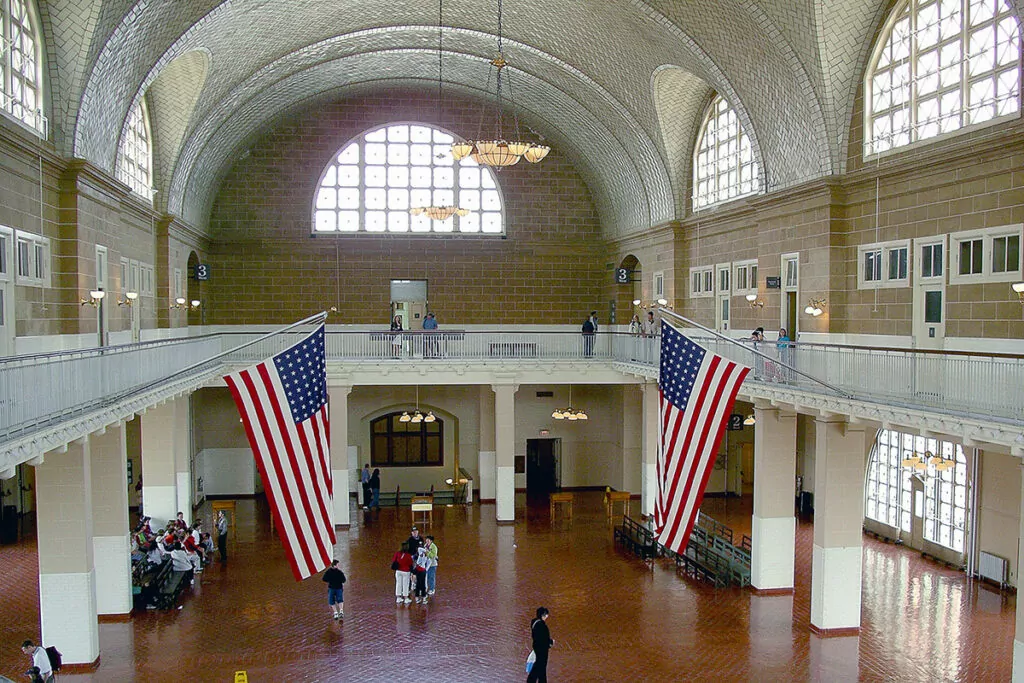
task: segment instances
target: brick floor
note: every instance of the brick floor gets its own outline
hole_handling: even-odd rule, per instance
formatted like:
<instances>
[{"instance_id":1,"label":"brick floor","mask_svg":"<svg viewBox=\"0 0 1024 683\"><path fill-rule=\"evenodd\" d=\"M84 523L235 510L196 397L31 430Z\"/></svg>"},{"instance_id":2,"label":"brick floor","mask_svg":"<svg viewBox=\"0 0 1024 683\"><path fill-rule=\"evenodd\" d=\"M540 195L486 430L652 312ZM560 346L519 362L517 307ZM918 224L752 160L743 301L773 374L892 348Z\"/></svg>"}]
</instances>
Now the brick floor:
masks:
<instances>
[{"instance_id":1,"label":"brick floor","mask_svg":"<svg viewBox=\"0 0 1024 683\"><path fill-rule=\"evenodd\" d=\"M820 639L809 634L811 524L798 526L796 591L792 596L758 597L743 589L712 589L677 576L672 565L656 563L653 569L615 549L598 494L579 494L573 522L550 523L546 505L520 506L516 526L497 527L492 506L442 509L432 530L441 548L437 599L428 606L394 606L390 555L408 533L408 512L398 519L394 509L369 517L355 511L353 528L340 534L337 556L349 577L344 625L331 621L323 584L317 578L298 585L291 578L277 540L269 537L266 509L252 501L239 502L238 534L229 566L208 568L178 611L138 613L129 623L100 625L102 665L95 673L60 677L76 681L231 681L234 670L247 670L250 681L391 681L416 678L430 682L522 680L530 615L539 604L551 608L550 626L556 643L549 668L552 680L842 681L1009 680L1011 664L1015 601L907 550L865 538L863 628L860 637ZM17 648L24 637L38 637L38 578L34 544L0 548L2 567L0 672L18 681L28 663ZM750 500L707 500L707 512L749 530Z\"/></svg>"}]
</instances>

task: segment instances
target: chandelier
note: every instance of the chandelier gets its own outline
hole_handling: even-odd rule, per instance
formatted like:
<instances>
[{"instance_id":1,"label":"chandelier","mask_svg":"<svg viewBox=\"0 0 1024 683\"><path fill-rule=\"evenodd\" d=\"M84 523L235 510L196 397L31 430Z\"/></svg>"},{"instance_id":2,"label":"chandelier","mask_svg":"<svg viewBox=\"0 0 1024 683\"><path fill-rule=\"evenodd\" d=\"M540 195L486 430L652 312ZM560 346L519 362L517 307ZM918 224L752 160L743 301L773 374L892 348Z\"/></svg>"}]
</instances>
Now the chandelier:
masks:
<instances>
[{"instance_id":1,"label":"chandelier","mask_svg":"<svg viewBox=\"0 0 1024 683\"><path fill-rule=\"evenodd\" d=\"M572 403L571 396L572 386L569 384L569 399L568 406L564 409L557 409L551 413L551 417L558 420L567 420L572 421L589 420L588 415L581 409L576 409L572 408Z\"/></svg>"},{"instance_id":2,"label":"chandelier","mask_svg":"<svg viewBox=\"0 0 1024 683\"><path fill-rule=\"evenodd\" d=\"M436 418L430 410L424 415L419 411L418 402L418 384L416 387L416 408L413 414L411 416L408 411L404 411L400 417L398 422L405 423L412 423L417 424L422 422L429 423L435 422Z\"/></svg>"},{"instance_id":3,"label":"chandelier","mask_svg":"<svg viewBox=\"0 0 1024 683\"><path fill-rule=\"evenodd\" d=\"M955 465L955 460L936 455L929 451L926 451L919 455L910 454L900 462L905 467L911 467L920 471L926 471L929 465L933 465L937 472L943 472L952 469Z\"/></svg>"},{"instance_id":4,"label":"chandelier","mask_svg":"<svg viewBox=\"0 0 1024 683\"><path fill-rule=\"evenodd\" d=\"M502 0L497 0L498 18L497 56L488 62L495 72L495 135L490 139L483 139L482 135L476 140L466 140L453 143L451 147L453 158L458 161L468 156L481 165L500 168L515 165L522 159L532 163L537 163L544 159L550 151L549 146L521 140L518 120L510 75L505 73L505 69L509 64L503 52L503 23ZM508 98L512 112L514 134L511 140L507 138L504 131L505 115L503 111L503 83L507 84ZM488 75L487 92L490 88L490 70Z\"/></svg>"},{"instance_id":5,"label":"chandelier","mask_svg":"<svg viewBox=\"0 0 1024 683\"><path fill-rule=\"evenodd\" d=\"M410 209L410 214L414 216L424 215L435 221L446 221L457 215L461 217L467 216L470 210L451 205L432 205L424 207L414 207ZM439 0L438 29L438 77L437 120L440 123L443 91L443 0Z\"/></svg>"}]
</instances>

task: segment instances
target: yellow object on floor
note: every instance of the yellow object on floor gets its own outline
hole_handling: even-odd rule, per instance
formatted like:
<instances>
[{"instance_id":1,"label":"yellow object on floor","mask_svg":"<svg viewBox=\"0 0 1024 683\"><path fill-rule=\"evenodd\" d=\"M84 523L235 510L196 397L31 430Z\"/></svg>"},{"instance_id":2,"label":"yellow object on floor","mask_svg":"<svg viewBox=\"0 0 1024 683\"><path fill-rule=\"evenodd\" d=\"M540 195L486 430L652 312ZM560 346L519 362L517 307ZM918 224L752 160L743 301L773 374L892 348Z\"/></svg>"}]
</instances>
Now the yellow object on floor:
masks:
<instances>
[{"instance_id":1,"label":"yellow object on floor","mask_svg":"<svg viewBox=\"0 0 1024 683\"><path fill-rule=\"evenodd\" d=\"M234 679L233 683L248 683L247 671L236 671L234 675Z\"/></svg>"}]
</instances>

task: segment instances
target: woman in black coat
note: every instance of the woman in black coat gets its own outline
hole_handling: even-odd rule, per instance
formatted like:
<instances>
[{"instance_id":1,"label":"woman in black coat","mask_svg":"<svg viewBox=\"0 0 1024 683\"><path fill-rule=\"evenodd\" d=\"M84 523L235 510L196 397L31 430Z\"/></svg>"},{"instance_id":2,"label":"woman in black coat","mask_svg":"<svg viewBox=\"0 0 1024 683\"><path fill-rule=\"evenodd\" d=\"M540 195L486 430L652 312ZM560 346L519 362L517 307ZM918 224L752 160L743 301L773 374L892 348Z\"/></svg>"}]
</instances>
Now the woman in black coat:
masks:
<instances>
[{"instance_id":1,"label":"woman in black coat","mask_svg":"<svg viewBox=\"0 0 1024 683\"><path fill-rule=\"evenodd\" d=\"M527 683L546 683L546 672L549 650L553 644L546 621L549 617L549 610L543 606L536 609L536 617L531 622L531 631L533 648L536 658L527 679Z\"/></svg>"}]
</instances>

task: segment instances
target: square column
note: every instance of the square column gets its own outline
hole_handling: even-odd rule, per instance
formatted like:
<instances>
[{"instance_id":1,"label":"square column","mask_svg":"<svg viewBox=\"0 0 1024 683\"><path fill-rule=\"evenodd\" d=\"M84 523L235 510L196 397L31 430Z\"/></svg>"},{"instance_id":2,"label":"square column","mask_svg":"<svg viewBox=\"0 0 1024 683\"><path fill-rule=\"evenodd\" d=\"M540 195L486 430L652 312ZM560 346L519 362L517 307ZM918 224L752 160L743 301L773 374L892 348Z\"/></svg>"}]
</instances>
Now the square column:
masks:
<instances>
[{"instance_id":1,"label":"square column","mask_svg":"<svg viewBox=\"0 0 1024 683\"><path fill-rule=\"evenodd\" d=\"M191 523L193 519L192 484L191 469L192 442L191 419L191 406L190 395L174 400L175 410L175 439L174 443L176 502L177 511L184 512L186 523Z\"/></svg>"},{"instance_id":2,"label":"square column","mask_svg":"<svg viewBox=\"0 0 1024 683\"><path fill-rule=\"evenodd\" d=\"M332 386L328 385L330 429L330 455L333 484L333 506L334 526L348 528L350 525L350 491L348 435L348 396L352 389L352 386Z\"/></svg>"},{"instance_id":3,"label":"square column","mask_svg":"<svg viewBox=\"0 0 1024 683\"><path fill-rule=\"evenodd\" d=\"M142 452L142 507L144 514L152 518L152 526L154 530L166 525L167 521L175 518L178 510L175 464L175 445L177 421L175 400L149 410L141 416Z\"/></svg>"},{"instance_id":4,"label":"square column","mask_svg":"<svg viewBox=\"0 0 1024 683\"><path fill-rule=\"evenodd\" d=\"M99 615L128 615L132 610L131 561L129 536L126 427L122 424L106 428L105 433L91 435L89 444L92 480L92 509L94 565L96 580L96 608Z\"/></svg>"},{"instance_id":5,"label":"square column","mask_svg":"<svg viewBox=\"0 0 1024 683\"><path fill-rule=\"evenodd\" d=\"M480 503L489 503L494 502L496 497L495 482L496 465L495 440L496 433L495 424L495 394L491 387L484 385L480 387L479 415L480 429L480 439L478 468Z\"/></svg>"},{"instance_id":6,"label":"square column","mask_svg":"<svg viewBox=\"0 0 1024 683\"><path fill-rule=\"evenodd\" d=\"M641 453L642 459L641 482L641 514L653 518L658 487L657 474L657 462L660 445L659 426L659 415L660 391L656 382L644 383L642 390L642 416Z\"/></svg>"},{"instance_id":7,"label":"square column","mask_svg":"<svg viewBox=\"0 0 1024 683\"><path fill-rule=\"evenodd\" d=\"M1017 599L1015 630L1013 646L1012 683L1024 683L1024 600ZM1022 476L1021 485L1019 536L1020 541L1018 547L1018 568L1024 567L1024 528L1024 476Z\"/></svg>"},{"instance_id":8,"label":"square column","mask_svg":"<svg viewBox=\"0 0 1024 683\"><path fill-rule=\"evenodd\" d=\"M796 437L797 421L795 413L783 413L777 408L755 405L754 466L754 491L752 529L751 583L756 590L774 592L792 592L794 584L795 546L795 528L794 501L796 462Z\"/></svg>"},{"instance_id":9,"label":"square column","mask_svg":"<svg viewBox=\"0 0 1024 683\"><path fill-rule=\"evenodd\" d=\"M861 614L864 475L867 448L864 426L850 424L838 417L815 419L816 450L814 542L812 560L811 631L823 635L853 635L859 632ZM790 483L786 492L794 490Z\"/></svg>"},{"instance_id":10,"label":"square column","mask_svg":"<svg viewBox=\"0 0 1024 683\"><path fill-rule=\"evenodd\" d=\"M56 646L62 653L64 664L94 664L99 658L98 628L93 546L91 459L88 438L69 444L66 452L50 451L36 471L36 482L41 634L43 644Z\"/></svg>"},{"instance_id":11,"label":"square column","mask_svg":"<svg viewBox=\"0 0 1024 683\"><path fill-rule=\"evenodd\" d=\"M496 513L498 522L514 523L515 511L514 444L515 440L515 394L519 385L510 384L492 385L494 394L495 452L495 463Z\"/></svg>"}]
</instances>

